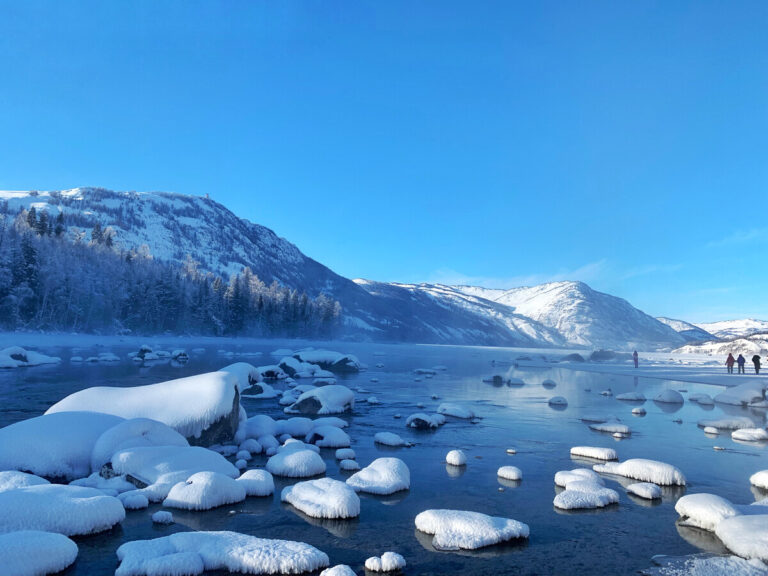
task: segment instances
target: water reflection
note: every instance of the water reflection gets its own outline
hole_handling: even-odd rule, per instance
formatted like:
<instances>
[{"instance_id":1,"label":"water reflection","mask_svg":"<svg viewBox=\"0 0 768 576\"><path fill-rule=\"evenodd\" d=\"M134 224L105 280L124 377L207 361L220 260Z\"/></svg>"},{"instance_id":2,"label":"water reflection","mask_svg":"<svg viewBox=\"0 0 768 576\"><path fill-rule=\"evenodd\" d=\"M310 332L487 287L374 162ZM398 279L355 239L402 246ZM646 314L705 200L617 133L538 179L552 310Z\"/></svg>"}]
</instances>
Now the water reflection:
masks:
<instances>
[{"instance_id":1,"label":"water reflection","mask_svg":"<svg viewBox=\"0 0 768 576\"><path fill-rule=\"evenodd\" d=\"M680 411L683 407L685 403L673 403L661 402L654 400L653 402L655 406L659 408L663 412L669 414L675 413Z\"/></svg>"},{"instance_id":2,"label":"water reflection","mask_svg":"<svg viewBox=\"0 0 768 576\"><path fill-rule=\"evenodd\" d=\"M290 511L297 516L313 526L322 528L338 538L348 539L352 537L355 533L359 524L359 518L339 519L318 518L312 517L297 509L289 504L282 504L280 508Z\"/></svg>"},{"instance_id":3,"label":"water reflection","mask_svg":"<svg viewBox=\"0 0 768 576\"><path fill-rule=\"evenodd\" d=\"M512 480L500 477L497 476L497 482L502 486L506 488L517 488L522 484L522 480Z\"/></svg>"},{"instance_id":4,"label":"water reflection","mask_svg":"<svg viewBox=\"0 0 768 576\"><path fill-rule=\"evenodd\" d=\"M447 475L451 478L460 478L466 473L467 467L466 465L462 466L457 466L450 464L445 463L445 468Z\"/></svg>"},{"instance_id":5,"label":"water reflection","mask_svg":"<svg viewBox=\"0 0 768 576\"><path fill-rule=\"evenodd\" d=\"M690 526L686 526L678 521L675 524L678 534L687 542L698 549L715 554L729 554L729 551L713 532Z\"/></svg>"},{"instance_id":6,"label":"water reflection","mask_svg":"<svg viewBox=\"0 0 768 576\"><path fill-rule=\"evenodd\" d=\"M425 533L415 529L413 532L415 538L424 550L445 554L453 554L473 558L494 558L508 555L514 553L520 552L528 546L528 539L516 539L494 545L472 550L443 550L435 548L432 544L433 535Z\"/></svg>"}]
</instances>

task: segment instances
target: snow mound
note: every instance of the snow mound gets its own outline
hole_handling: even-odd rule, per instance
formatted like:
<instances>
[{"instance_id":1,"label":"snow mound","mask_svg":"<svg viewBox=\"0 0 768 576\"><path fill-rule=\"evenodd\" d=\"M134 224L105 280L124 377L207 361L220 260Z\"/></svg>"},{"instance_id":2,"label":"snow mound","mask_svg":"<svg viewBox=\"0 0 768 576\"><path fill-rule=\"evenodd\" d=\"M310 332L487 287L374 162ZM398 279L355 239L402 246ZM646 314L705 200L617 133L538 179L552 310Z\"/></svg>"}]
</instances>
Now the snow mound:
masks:
<instances>
[{"instance_id":1,"label":"snow mound","mask_svg":"<svg viewBox=\"0 0 768 576\"><path fill-rule=\"evenodd\" d=\"M751 484L759 488L768 490L768 470L764 470L756 473L751 476L749 480Z\"/></svg>"},{"instance_id":2,"label":"snow mound","mask_svg":"<svg viewBox=\"0 0 768 576\"><path fill-rule=\"evenodd\" d=\"M679 523L711 531L714 531L722 520L730 517L740 515L740 511L728 500L713 494L700 493L682 496L676 503L675 509L681 518Z\"/></svg>"},{"instance_id":3,"label":"snow mound","mask_svg":"<svg viewBox=\"0 0 768 576\"><path fill-rule=\"evenodd\" d=\"M347 565L337 565L330 568L323 570L320 574L320 576L356 576L356 573Z\"/></svg>"},{"instance_id":4,"label":"snow mound","mask_svg":"<svg viewBox=\"0 0 768 576\"><path fill-rule=\"evenodd\" d=\"M321 415L342 413L353 409L355 402L354 394L350 389L345 386L339 385L328 385L302 393L293 404L285 408L285 413L300 414L321 414Z\"/></svg>"},{"instance_id":5,"label":"snow mound","mask_svg":"<svg viewBox=\"0 0 768 576\"><path fill-rule=\"evenodd\" d=\"M174 523L173 514L169 511L156 511L151 517L153 523L165 525L169 525Z\"/></svg>"},{"instance_id":6,"label":"snow mound","mask_svg":"<svg viewBox=\"0 0 768 576\"><path fill-rule=\"evenodd\" d=\"M60 363L61 359L57 357L53 357L42 354L38 352L27 350L18 346L14 346L0 350L0 368L12 368L36 366L40 365Z\"/></svg>"},{"instance_id":7,"label":"snow mound","mask_svg":"<svg viewBox=\"0 0 768 576\"><path fill-rule=\"evenodd\" d=\"M360 470L360 466L355 460L349 459L344 459L339 462L339 466L341 470L348 471L355 471Z\"/></svg>"},{"instance_id":8,"label":"snow mound","mask_svg":"<svg viewBox=\"0 0 768 576\"><path fill-rule=\"evenodd\" d=\"M339 428L325 425L317 427L309 434L305 438L306 442L313 443L317 446L323 448L346 448L350 446L351 440L348 434Z\"/></svg>"},{"instance_id":9,"label":"snow mound","mask_svg":"<svg viewBox=\"0 0 768 576\"><path fill-rule=\"evenodd\" d=\"M723 519L716 527L715 533L730 551L744 558L751 559L758 559L762 561L768 561L768 515L756 515L752 516L735 516Z\"/></svg>"},{"instance_id":10,"label":"snow mound","mask_svg":"<svg viewBox=\"0 0 768 576\"><path fill-rule=\"evenodd\" d=\"M244 486L247 496L268 496L274 493L274 481L272 475L265 470L260 470L252 469L244 472L236 481Z\"/></svg>"},{"instance_id":11,"label":"snow mound","mask_svg":"<svg viewBox=\"0 0 768 576\"><path fill-rule=\"evenodd\" d=\"M660 499L662 496L661 488L657 485L652 483L642 482L640 483L635 483L627 486L627 492L636 496L649 500Z\"/></svg>"},{"instance_id":12,"label":"snow mound","mask_svg":"<svg viewBox=\"0 0 768 576\"><path fill-rule=\"evenodd\" d=\"M437 410L438 414L464 419L471 419L475 417L475 415L473 411L465 406L453 403L443 403L438 406Z\"/></svg>"},{"instance_id":13,"label":"snow mound","mask_svg":"<svg viewBox=\"0 0 768 576\"><path fill-rule=\"evenodd\" d=\"M578 480L568 482L565 490L555 497L553 503L556 508L568 510L577 509L591 509L604 507L619 501L619 496L617 492L593 481L587 480Z\"/></svg>"},{"instance_id":14,"label":"snow mound","mask_svg":"<svg viewBox=\"0 0 768 576\"><path fill-rule=\"evenodd\" d=\"M165 507L193 510L208 510L216 507L241 501L246 498L246 490L244 485L230 477L220 473L204 471L193 474L184 482L180 482L173 486L163 503Z\"/></svg>"},{"instance_id":15,"label":"snow mound","mask_svg":"<svg viewBox=\"0 0 768 576\"><path fill-rule=\"evenodd\" d=\"M554 396L556 397L551 397L548 401L549 406L550 405L557 406L567 406L568 402L566 398L562 396Z\"/></svg>"},{"instance_id":16,"label":"snow mound","mask_svg":"<svg viewBox=\"0 0 768 576\"><path fill-rule=\"evenodd\" d=\"M429 415L422 413L416 413L409 416L406 421L406 426L417 429L435 429L444 424L445 422L445 418L442 414Z\"/></svg>"},{"instance_id":17,"label":"snow mound","mask_svg":"<svg viewBox=\"0 0 768 576\"><path fill-rule=\"evenodd\" d=\"M604 464L597 464L593 466L593 470L600 473L604 473L627 477L645 482L651 482L662 486L671 485L685 485L686 481L685 477L680 470L669 464L657 461L645 459L630 459L621 463L613 462L607 462Z\"/></svg>"},{"instance_id":18,"label":"snow mound","mask_svg":"<svg viewBox=\"0 0 768 576\"><path fill-rule=\"evenodd\" d=\"M600 485L604 485L603 479L595 472L591 470L582 468L566 471L560 471L555 474L554 479L555 485L566 488L570 482L589 481Z\"/></svg>"},{"instance_id":19,"label":"snow mound","mask_svg":"<svg viewBox=\"0 0 768 576\"><path fill-rule=\"evenodd\" d=\"M745 428L743 429L734 430L731 435L732 439L747 442L755 442L768 441L768 431L762 428Z\"/></svg>"},{"instance_id":20,"label":"snow mound","mask_svg":"<svg viewBox=\"0 0 768 576\"><path fill-rule=\"evenodd\" d=\"M690 402L694 402L704 406L712 406L714 403L713 399L706 393L693 393L695 394L690 394L688 398Z\"/></svg>"},{"instance_id":21,"label":"snow mound","mask_svg":"<svg viewBox=\"0 0 768 576\"><path fill-rule=\"evenodd\" d=\"M335 455L336 460L344 460L349 459L354 460L356 457L354 450L350 448L344 448L336 450Z\"/></svg>"},{"instance_id":22,"label":"snow mound","mask_svg":"<svg viewBox=\"0 0 768 576\"><path fill-rule=\"evenodd\" d=\"M126 510L135 510L147 508L149 505L149 501L147 496L139 490L130 490L117 495L117 497L123 505Z\"/></svg>"},{"instance_id":23,"label":"snow mound","mask_svg":"<svg viewBox=\"0 0 768 576\"><path fill-rule=\"evenodd\" d=\"M410 472L407 466L402 460L395 458L380 458L375 460L368 466L351 476L346 482L350 486L357 491L381 495L387 495L410 488Z\"/></svg>"},{"instance_id":24,"label":"snow mound","mask_svg":"<svg viewBox=\"0 0 768 576\"><path fill-rule=\"evenodd\" d=\"M389 551L384 553L381 557L369 557L365 562L365 568L367 571L378 572L389 572L402 570L406 565L406 561L401 555L394 552Z\"/></svg>"},{"instance_id":25,"label":"snow mound","mask_svg":"<svg viewBox=\"0 0 768 576\"><path fill-rule=\"evenodd\" d=\"M467 458L465 453L461 450L452 450L447 453L446 458L446 463L455 466L463 466L467 464Z\"/></svg>"},{"instance_id":26,"label":"snow mound","mask_svg":"<svg viewBox=\"0 0 768 576\"><path fill-rule=\"evenodd\" d=\"M47 484L26 487L0 493L0 533L11 532L19 530L38 530L63 534L67 536L90 534L107 530L125 518L125 509L118 499L107 495L96 489L76 486Z\"/></svg>"},{"instance_id":27,"label":"snow mound","mask_svg":"<svg viewBox=\"0 0 768 576\"><path fill-rule=\"evenodd\" d=\"M522 522L502 517L493 517L477 512L453 510L428 510L416 515L415 522L416 528L425 533L434 535L432 542L433 547L439 550L475 549L496 544L514 539L529 537L529 527Z\"/></svg>"},{"instance_id":28,"label":"snow mound","mask_svg":"<svg viewBox=\"0 0 768 576\"><path fill-rule=\"evenodd\" d=\"M615 450L610 448L606 448L586 446L575 446L570 449L570 456L583 457L600 460L617 460L618 456Z\"/></svg>"},{"instance_id":29,"label":"snow mound","mask_svg":"<svg viewBox=\"0 0 768 576\"><path fill-rule=\"evenodd\" d=\"M301 482L284 488L281 494L281 501L289 503L309 516L316 518L325 518L329 519L358 517L360 513L360 499L354 490L343 482L328 478L322 478Z\"/></svg>"},{"instance_id":30,"label":"snow mound","mask_svg":"<svg viewBox=\"0 0 768 576\"><path fill-rule=\"evenodd\" d=\"M239 418L238 390L239 378L235 372L218 371L144 386L130 387L93 387L71 394L48 409L45 414L89 411L110 414L124 418L148 418L166 424L187 438L200 438L203 432L222 420L225 424L228 418L234 420L223 434L230 439L234 436Z\"/></svg>"},{"instance_id":31,"label":"snow mound","mask_svg":"<svg viewBox=\"0 0 768 576\"><path fill-rule=\"evenodd\" d=\"M60 413L36 417L15 423L0 430L0 469L28 471L39 476L51 478L63 478L68 480L88 476L91 472L91 452L99 437L107 430L124 420L108 414L87 413Z\"/></svg>"},{"instance_id":32,"label":"snow mound","mask_svg":"<svg viewBox=\"0 0 768 576\"><path fill-rule=\"evenodd\" d=\"M721 430L733 430L745 428L754 428L754 422L749 417L743 416L737 416L735 417L731 417L716 419L703 419L698 421L697 424L700 427L712 427Z\"/></svg>"},{"instance_id":33,"label":"snow mound","mask_svg":"<svg viewBox=\"0 0 768 576\"><path fill-rule=\"evenodd\" d=\"M596 423L589 425L590 429L600 432L615 434L617 433L625 436L631 434L629 426L620 423L614 422L607 422L603 423Z\"/></svg>"},{"instance_id":34,"label":"snow mound","mask_svg":"<svg viewBox=\"0 0 768 576\"><path fill-rule=\"evenodd\" d=\"M745 406L765 400L764 384L757 382L749 382L729 388L714 397L714 402L732 405L740 405Z\"/></svg>"},{"instance_id":35,"label":"snow mound","mask_svg":"<svg viewBox=\"0 0 768 576\"><path fill-rule=\"evenodd\" d=\"M662 403L679 404L684 403L684 398L678 391L670 389L666 389L654 398L654 401Z\"/></svg>"},{"instance_id":36,"label":"snow mound","mask_svg":"<svg viewBox=\"0 0 768 576\"><path fill-rule=\"evenodd\" d=\"M405 446L406 442L398 434L390 432L380 432L375 434L374 439L374 443L380 444L388 446L395 447Z\"/></svg>"},{"instance_id":37,"label":"snow mound","mask_svg":"<svg viewBox=\"0 0 768 576\"><path fill-rule=\"evenodd\" d=\"M78 554L78 547L72 540L61 534L35 530L22 530L6 534L0 534L0 564L4 573L13 576L41 576L61 572L75 562Z\"/></svg>"},{"instance_id":38,"label":"snow mound","mask_svg":"<svg viewBox=\"0 0 768 576\"><path fill-rule=\"evenodd\" d=\"M49 484L49 481L36 475L18 471L0 471L0 493L19 488L31 486Z\"/></svg>"},{"instance_id":39,"label":"snow mound","mask_svg":"<svg viewBox=\"0 0 768 576\"><path fill-rule=\"evenodd\" d=\"M522 479L522 473L520 469L514 466L501 466L497 471L497 476L506 480L518 481Z\"/></svg>"},{"instance_id":40,"label":"snow mound","mask_svg":"<svg viewBox=\"0 0 768 576\"><path fill-rule=\"evenodd\" d=\"M160 422L145 418L135 418L120 423L105 431L96 442L93 448L91 458L91 469L98 472L103 465L111 461L113 454L124 449L146 446L189 446L188 441L180 434L170 427Z\"/></svg>"},{"instance_id":41,"label":"snow mound","mask_svg":"<svg viewBox=\"0 0 768 576\"><path fill-rule=\"evenodd\" d=\"M233 532L209 532L202 531L177 533L161 538L128 542L118 547L117 556L121 562L114 576L175 576L201 574L205 571L219 570L252 574L295 574L313 571L328 566L329 560L326 554L305 543L281 540L270 540Z\"/></svg>"},{"instance_id":42,"label":"snow mound","mask_svg":"<svg viewBox=\"0 0 768 576\"><path fill-rule=\"evenodd\" d=\"M266 464L266 469L272 474L276 476L296 478L310 477L325 473L326 469L326 465L320 456L315 452L307 448L303 448L298 450L287 450L278 452L269 459Z\"/></svg>"},{"instance_id":43,"label":"snow mound","mask_svg":"<svg viewBox=\"0 0 768 576\"><path fill-rule=\"evenodd\" d=\"M623 393L616 396L617 400L637 402L646 400L646 397L642 393L638 392L626 392L628 393Z\"/></svg>"}]
</instances>

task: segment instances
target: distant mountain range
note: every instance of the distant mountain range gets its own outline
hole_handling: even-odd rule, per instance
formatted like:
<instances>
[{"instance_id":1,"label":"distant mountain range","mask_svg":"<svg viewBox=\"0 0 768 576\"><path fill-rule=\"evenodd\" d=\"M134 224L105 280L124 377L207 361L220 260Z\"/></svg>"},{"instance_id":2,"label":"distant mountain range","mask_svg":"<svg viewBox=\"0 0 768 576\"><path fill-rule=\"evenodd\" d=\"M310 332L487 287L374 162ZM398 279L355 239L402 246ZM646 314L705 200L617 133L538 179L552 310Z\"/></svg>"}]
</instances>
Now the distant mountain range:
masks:
<instances>
[{"instance_id":1,"label":"distant mountain range","mask_svg":"<svg viewBox=\"0 0 768 576\"><path fill-rule=\"evenodd\" d=\"M680 321L651 317L620 298L593 290L583 282L556 282L536 286L500 290L471 286L450 286L435 284L405 284L346 279L302 253L297 247L265 227L240 218L210 198L167 193L116 192L97 188L81 188L56 192L0 192L0 201L11 215L32 207L48 213L51 220L61 212L65 215L66 235L70 241L88 241L95 225L111 234L114 250L136 250L143 246L154 258L182 265L191 257L201 269L226 278L247 266L267 285L273 281L316 297L321 292L341 302L347 336L374 340L506 346L665 349L676 348L697 340L717 338L729 331L759 329L755 321L693 325Z\"/></svg>"}]
</instances>

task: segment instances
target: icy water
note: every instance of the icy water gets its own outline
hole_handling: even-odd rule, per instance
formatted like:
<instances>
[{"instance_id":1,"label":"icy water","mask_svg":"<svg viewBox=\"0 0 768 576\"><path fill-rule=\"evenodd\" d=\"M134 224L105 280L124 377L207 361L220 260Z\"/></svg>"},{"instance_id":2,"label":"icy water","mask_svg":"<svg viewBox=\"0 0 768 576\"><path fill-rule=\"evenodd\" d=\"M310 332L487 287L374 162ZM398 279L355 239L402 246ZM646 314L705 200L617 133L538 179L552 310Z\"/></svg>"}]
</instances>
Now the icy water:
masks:
<instances>
[{"instance_id":1,"label":"icy water","mask_svg":"<svg viewBox=\"0 0 768 576\"><path fill-rule=\"evenodd\" d=\"M309 518L279 501L279 491L290 482L276 478L276 495L204 512L173 511L176 524L154 527L149 516L162 506L127 513L126 521L110 532L76 539L81 552L75 565L63 573L69 575L112 574L117 566L116 548L125 541L153 538L187 530L231 530L263 537L305 541L328 553L332 564L346 563L362 575L365 558L393 549L407 558L406 575L459 574L631 574L650 565L654 554L683 555L704 551L725 553L723 546L709 533L676 525L675 500L685 493L712 492L741 504L767 496L753 493L748 480L750 474L768 467L765 445L735 444L727 433L716 438L707 437L696 423L699 419L745 414L764 427L765 412L717 406L709 409L687 402L681 406L622 402L599 393L609 387L616 394L638 390L650 399L666 388L716 394L721 387L573 371L568 369L516 369L507 364L525 352L513 350L418 346L387 346L336 344L334 349L355 354L370 367L367 371L337 379L357 392L358 401L374 394L382 404L358 403L353 414L345 415L358 461L364 466L378 456L395 456L405 461L411 470L411 489L385 498L361 495L362 511L358 520L324 521ZM164 364L140 368L126 360L114 365L70 365L71 349L54 350L64 361L60 366L0 371L0 426L41 414L48 406L76 390L95 385L136 386L213 370L240 359L258 365L274 363L268 353L278 346L272 343L244 348L240 352L263 352L263 356L225 358L210 346L183 366ZM570 458L569 449L576 445L615 447L621 460L637 457L664 461L679 467L689 480L686 489L665 489L662 502L653 504L628 495L622 486L633 482L606 477L606 485L620 492L620 503L597 511L563 512L553 508L555 472L594 463ZM414 516L430 507L469 510L516 519L531 526L528 542L486 548L475 552L438 552L430 546L431 537L414 530ZM466 404L481 418L473 422L451 418L435 432L420 432L405 428L406 416L419 411L433 412L442 401ZM580 417L615 415L632 428L632 437L621 440L590 430ZM373 436L378 431L393 431L415 444L412 448L389 449L374 445ZM249 415L265 413L277 418L284 416L276 400L242 400ZM524 386L494 386L481 381L495 372L524 379ZM496 470L505 464L520 467L524 479L517 484L497 479ZM466 452L469 462L463 470L445 465L445 454L456 447ZM349 474L340 471L332 450L322 450L329 478L345 479ZM417 381L413 369L447 365L448 371ZM556 395L568 398L567 409L553 409L546 401ZM267 457L256 456L249 466L263 468ZM635 417L630 410L642 404L648 415ZM555 389L542 386L545 378L556 381ZM124 359L129 349L112 349ZM84 357L99 350L76 351Z\"/></svg>"}]
</instances>

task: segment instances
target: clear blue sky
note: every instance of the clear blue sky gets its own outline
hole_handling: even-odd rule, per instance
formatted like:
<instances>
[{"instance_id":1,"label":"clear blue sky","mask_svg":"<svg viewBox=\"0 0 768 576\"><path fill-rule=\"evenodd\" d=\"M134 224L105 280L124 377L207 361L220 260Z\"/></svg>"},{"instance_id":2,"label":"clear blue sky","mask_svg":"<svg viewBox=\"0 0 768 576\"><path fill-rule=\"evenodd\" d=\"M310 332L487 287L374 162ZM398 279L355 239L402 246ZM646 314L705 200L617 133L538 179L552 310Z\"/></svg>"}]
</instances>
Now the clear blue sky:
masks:
<instances>
[{"instance_id":1,"label":"clear blue sky","mask_svg":"<svg viewBox=\"0 0 768 576\"><path fill-rule=\"evenodd\" d=\"M59 189L91 184L120 190L162 190L211 196L240 215L268 226L344 276L396 281L470 282L499 287L557 279L577 279L626 298L649 313L699 321L768 314L768 2L607 2L229 1L41 2L0 0L0 189Z\"/></svg>"}]
</instances>

